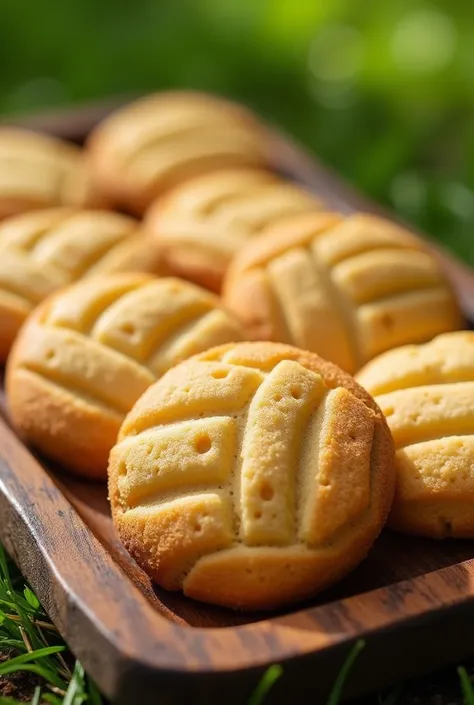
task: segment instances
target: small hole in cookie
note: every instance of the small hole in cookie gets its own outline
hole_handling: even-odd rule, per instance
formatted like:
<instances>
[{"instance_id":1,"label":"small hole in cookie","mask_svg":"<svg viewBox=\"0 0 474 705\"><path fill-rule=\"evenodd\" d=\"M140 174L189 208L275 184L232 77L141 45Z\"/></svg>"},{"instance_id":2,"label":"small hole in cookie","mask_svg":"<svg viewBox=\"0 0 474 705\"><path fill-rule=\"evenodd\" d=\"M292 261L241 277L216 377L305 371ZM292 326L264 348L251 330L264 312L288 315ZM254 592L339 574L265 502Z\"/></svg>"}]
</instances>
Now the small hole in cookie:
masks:
<instances>
[{"instance_id":1,"label":"small hole in cookie","mask_svg":"<svg viewBox=\"0 0 474 705\"><path fill-rule=\"evenodd\" d=\"M261 519L262 517L262 512L258 511L254 512L254 518L257 519Z\"/></svg>"},{"instance_id":2,"label":"small hole in cookie","mask_svg":"<svg viewBox=\"0 0 474 705\"><path fill-rule=\"evenodd\" d=\"M195 533L200 533L202 530L202 526L200 522L198 521L197 520L194 526L194 529Z\"/></svg>"},{"instance_id":3,"label":"small hole in cookie","mask_svg":"<svg viewBox=\"0 0 474 705\"><path fill-rule=\"evenodd\" d=\"M281 401L282 397L281 394L275 394L273 397L274 401L277 402Z\"/></svg>"},{"instance_id":4,"label":"small hole in cookie","mask_svg":"<svg viewBox=\"0 0 474 705\"><path fill-rule=\"evenodd\" d=\"M387 407L387 408L382 410L384 414L385 417L389 417L394 414L394 408L392 407Z\"/></svg>"},{"instance_id":5,"label":"small hole in cookie","mask_svg":"<svg viewBox=\"0 0 474 705\"><path fill-rule=\"evenodd\" d=\"M127 467L125 463L121 463L119 466L118 471L119 476L125 476L127 473Z\"/></svg>"},{"instance_id":6,"label":"small hole in cookie","mask_svg":"<svg viewBox=\"0 0 474 705\"><path fill-rule=\"evenodd\" d=\"M299 399L302 397L303 393L302 389L300 387L294 386L291 389L291 396L295 399Z\"/></svg>"},{"instance_id":7,"label":"small hole in cookie","mask_svg":"<svg viewBox=\"0 0 474 705\"><path fill-rule=\"evenodd\" d=\"M222 379L227 377L230 371L222 369L218 369L211 372L211 376L216 379Z\"/></svg>"},{"instance_id":8,"label":"small hole in cookie","mask_svg":"<svg viewBox=\"0 0 474 705\"><path fill-rule=\"evenodd\" d=\"M121 331L128 336L133 336L136 332L136 328L132 323L128 322L127 322L121 325Z\"/></svg>"},{"instance_id":9,"label":"small hole in cookie","mask_svg":"<svg viewBox=\"0 0 474 705\"><path fill-rule=\"evenodd\" d=\"M205 454L211 449L212 443L210 436L207 434L201 434L196 438L194 443L195 449L199 454Z\"/></svg>"},{"instance_id":10,"label":"small hole in cookie","mask_svg":"<svg viewBox=\"0 0 474 705\"><path fill-rule=\"evenodd\" d=\"M266 483L261 485L260 492L260 496L262 500L266 501L270 501L274 496L274 490L272 486Z\"/></svg>"},{"instance_id":11,"label":"small hole in cookie","mask_svg":"<svg viewBox=\"0 0 474 705\"><path fill-rule=\"evenodd\" d=\"M45 359L48 361L50 361L54 359L56 354L54 350L48 350L45 354Z\"/></svg>"},{"instance_id":12,"label":"small hole in cookie","mask_svg":"<svg viewBox=\"0 0 474 705\"><path fill-rule=\"evenodd\" d=\"M250 575L251 573L252 575L253 571L251 568L247 567L246 569L246 573Z\"/></svg>"},{"instance_id":13,"label":"small hole in cookie","mask_svg":"<svg viewBox=\"0 0 474 705\"><path fill-rule=\"evenodd\" d=\"M382 325L386 328L391 328L393 325L393 319L389 314L385 314L381 316L380 321Z\"/></svg>"}]
</instances>

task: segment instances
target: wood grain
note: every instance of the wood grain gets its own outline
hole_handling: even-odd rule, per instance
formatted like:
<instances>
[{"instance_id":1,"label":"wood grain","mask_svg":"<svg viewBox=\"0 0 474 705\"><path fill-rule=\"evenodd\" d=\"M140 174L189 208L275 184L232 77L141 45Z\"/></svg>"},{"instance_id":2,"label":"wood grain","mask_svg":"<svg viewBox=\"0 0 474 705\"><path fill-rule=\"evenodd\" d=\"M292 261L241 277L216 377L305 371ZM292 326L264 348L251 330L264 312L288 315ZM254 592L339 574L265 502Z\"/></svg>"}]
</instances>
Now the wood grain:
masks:
<instances>
[{"instance_id":1,"label":"wood grain","mask_svg":"<svg viewBox=\"0 0 474 705\"><path fill-rule=\"evenodd\" d=\"M347 694L360 694L449 662L455 662L474 653L466 621L474 616L474 542L412 540L386 531L367 559L349 578L308 605L272 616L239 614L195 603L179 594L168 593L153 586L119 543L109 515L105 486L76 479L36 460L9 428L4 407L0 424L0 537L38 594L65 639L107 696L120 705L172 704L191 700L198 705L226 698L227 703L243 703L263 671L270 663L283 662L285 670L269 701L277 703L311 696L313 702L322 703L342 662L356 638L366 637L366 646L349 681ZM380 212L285 138L274 133L275 166L320 194L332 207L347 212L360 209ZM88 130L111 108L102 104L69 113L24 120L22 124L81 142ZM453 257L436 250L459 294L468 317L474 320L474 275Z\"/></svg>"}]
</instances>

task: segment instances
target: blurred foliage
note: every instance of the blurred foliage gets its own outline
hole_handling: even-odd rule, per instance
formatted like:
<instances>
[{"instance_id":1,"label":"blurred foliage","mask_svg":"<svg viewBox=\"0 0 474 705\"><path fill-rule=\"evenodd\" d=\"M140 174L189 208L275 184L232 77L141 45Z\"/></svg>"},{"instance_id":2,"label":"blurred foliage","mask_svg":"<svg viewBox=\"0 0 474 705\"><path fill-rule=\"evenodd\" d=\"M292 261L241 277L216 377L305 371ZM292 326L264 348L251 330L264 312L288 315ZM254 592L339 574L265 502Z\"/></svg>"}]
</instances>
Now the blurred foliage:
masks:
<instances>
[{"instance_id":1,"label":"blurred foliage","mask_svg":"<svg viewBox=\"0 0 474 705\"><path fill-rule=\"evenodd\" d=\"M179 86L212 90L243 100L294 134L322 158L380 202L391 206L474 264L474 243L471 232L474 222L474 2L466 0L205 0L0 0L0 112L16 112L114 94Z\"/></svg>"}]
</instances>

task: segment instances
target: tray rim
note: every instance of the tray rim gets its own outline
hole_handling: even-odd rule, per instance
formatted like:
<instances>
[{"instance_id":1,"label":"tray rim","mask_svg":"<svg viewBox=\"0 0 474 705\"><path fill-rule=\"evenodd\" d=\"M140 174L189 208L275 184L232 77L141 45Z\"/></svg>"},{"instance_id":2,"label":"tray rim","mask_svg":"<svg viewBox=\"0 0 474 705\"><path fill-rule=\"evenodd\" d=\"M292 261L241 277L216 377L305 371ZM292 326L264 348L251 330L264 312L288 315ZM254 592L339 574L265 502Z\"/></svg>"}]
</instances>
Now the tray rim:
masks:
<instances>
[{"instance_id":1,"label":"tray rim","mask_svg":"<svg viewBox=\"0 0 474 705\"><path fill-rule=\"evenodd\" d=\"M402 581L318 606L300 610L244 625L208 628L184 626L174 623L156 611L95 536L45 470L4 421L0 419L0 534L7 548L16 560L73 650L107 695L116 694L117 685L135 665L163 674L183 673L190 677L260 670L276 662L284 664L303 657L342 647L347 650L357 638L408 629L428 619L432 620L462 611L474 615L474 559L464 561ZM67 532L65 542L79 551L79 540L94 548L110 579L126 584L124 600L139 605L143 628L151 647L149 655L144 655L143 644L124 643L116 626L103 624L103 611L100 617L81 593L82 585L75 590L60 564L44 550L44 533L54 535L55 527L50 517L45 519L44 502L52 502L73 521L74 532ZM275 131L273 138L287 168L296 163L301 181L318 190L329 205L345 213L363 209L397 219L359 194L280 131ZM3 121L58 135L58 125L63 125L60 136L78 140L86 124L90 126L111 109L124 102L122 98L36 116L10 117ZM118 654L115 675L101 676L100 656L94 664L79 632L72 632L67 623L69 610L82 615L90 636L106 642ZM443 249L430 244L453 279L462 282L460 293L465 309L474 313L474 272ZM47 591L48 585L40 584L32 569L41 557L67 603L66 614L62 614L57 596ZM20 556L18 541L12 535L12 527L34 540L25 542ZM39 483L29 501L24 491L30 476ZM472 586L470 594L461 585L460 570ZM338 631L330 628L330 621L343 625ZM132 632L137 627L133 619L126 628ZM355 613L363 615L362 622L349 617ZM180 643L182 649L172 651L169 645ZM64 127L73 116L72 128ZM374 598L380 608L374 612ZM323 614L330 612L330 620Z\"/></svg>"},{"instance_id":2,"label":"tray rim","mask_svg":"<svg viewBox=\"0 0 474 705\"><path fill-rule=\"evenodd\" d=\"M124 581L127 587L121 599L131 600L130 604L138 604L149 625L149 634L156 646L165 646L164 650L144 658L142 650L127 649L127 658L161 670L199 674L245 670L280 663L343 643L349 645L356 639L383 630L406 625L435 611L452 609L471 602L474 610L474 558L379 588L286 614L246 624L226 627L194 627L175 623L158 613L123 571L81 518L48 473L1 417L0 422L1 471L0 478L0 531L9 548L15 544L5 527L5 523L11 527L12 511L17 522L21 522L33 540L30 544L31 554L41 553L51 572L67 595L69 602L80 609L93 630L100 632L117 650L121 649L120 636L115 628L104 625L103 615L95 621L96 608L81 597L81 582L75 589L67 574L67 563L63 567L45 551L46 535L56 536L57 529L47 517L45 503L50 503L56 515L62 513L72 519L73 527L62 536L70 557L77 555L85 570L91 569L83 557L84 540L92 549L107 573L107 581ZM350 613L359 612L365 620L356 622L350 617L337 632L324 631L324 614L328 609L332 612ZM211 665L205 647L200 657L194 655L196 642L217 642ZM461 568L473 582L473 593L467 594L459 588ZM245 646L246 636L259 639L260 661ZM32 576L26 575L43 601L49 602L48 597ZM177 635L183 647L183 653L170 651L169 646ZM288 640L291 631L306 634L304 643ZM227 643L229 633L235 634L240 642ZM405 609L403 616L392 609L394 603ZM138 627L135 622L125 626L132 631ZM381 608L377 611L373 609L374 597ZM57 621L61 624L61 615L55 614ZM14 558L19 556L13 548ZM443 595L438 593L442 585ZM139 631L142 639L145 632Z\"/></svg>"}]
</instances>

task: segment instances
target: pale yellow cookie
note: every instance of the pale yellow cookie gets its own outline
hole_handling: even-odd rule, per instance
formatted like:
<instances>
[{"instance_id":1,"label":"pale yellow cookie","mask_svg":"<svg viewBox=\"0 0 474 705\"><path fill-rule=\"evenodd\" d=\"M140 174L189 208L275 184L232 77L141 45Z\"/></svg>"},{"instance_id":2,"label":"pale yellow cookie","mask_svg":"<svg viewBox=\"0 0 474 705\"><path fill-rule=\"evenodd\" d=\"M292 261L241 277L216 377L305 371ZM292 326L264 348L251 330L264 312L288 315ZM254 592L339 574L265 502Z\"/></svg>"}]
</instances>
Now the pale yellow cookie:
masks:
<instances>
[{"instance_id":1,"label":"pale yellow cookie","mask_svg":"<svg viewBox=\"0 0 474 705\"><path fill-rule=\"evenodd\" d=\"M322 209L321 201L304 189L266 171L247 168L237 169L218 170L190 180L156 201L149 210L145 222L145 229L152 238L158 252L172 273L218 292L221 288L224 275L230 262L248 240L270 225L292 215Z\"/></svg>"},{"instance_id":2,"label":"pale yellow cookie","mask_svg":"<svg viewBox=\"0 0 474 705\"><path fill-rule=\"evenodd\" d=\"M397 485L394 504L389 521L393 528L407 533L440 538L448 536L474 538L474 332L457 332L439 336L429 343L419 346L405 346L385 353L368 364L358 375L358 381L375 397L389 424L396 447Z\"/></svg>"},{"instance_id":3,"label":"pale yellow cookie","mask_svg":"<svg viewBox=\"0 0 474 705\"><path fill-rule=\"evenodd\" d=\"M309 597L343 577L363 559L384 524L392 500L394 484L394 445L382 414L370 396L347 374L313 354L275 343L244 343L214 348L173 368L142 396L125 419L109 462L109 491L114 521L122 541L135 559L154 580L169 590L181 590L195 599L241 609L268 609Z\"/></svg>"},{"instance_id":4,"label":"pale yellow cookie","mask_svg":"<svg viewBox=\"0 0 474 705\"><path fill-rule=\"evenodd\" d=\"M94 129L88 141L89 162L95 184L104 196L114 204L139 214L143 213L154 198L173 186L193 176L226 166L262 166L268 163L268 149L265 129L252 114L242 107L220 98L196 92L177 91L147 96L115 112Z\"/></svg>"},{"instance_id":5,"label":"pale yellow cookie","mask_svg":"<svg viewBox=\"0 0 474 705\"><path fill-rule=\"evenodd\" d=\"M52 296L35 310L24 325L13 347L7 366L6 386L8 407L14 424L23 437L45 454L72 471L91 477L105 478L108 455L125 415L148 386L177 362L219 343L242 339L241 328L233 316L220 307L217 297L193 285L174 278L157 279L143 274L116 274L79 282Z\"/></svg>"},{"instance_id":6,"label":"pale yellow cookie","mask_svg":"<svg viewBox=\"0 0 474 705\"><path fill-rule=\"evenodd\" d=\"M83 155L83 151L74 145L58 139L26 130L9 127L0 127L0 220L25 211L62 205L88 206L96 204L96 199L91 185Z\"/></svg>"},{"instance_id":7,"label":"pale yellow cookie","mask_svg":"<svg viewBox=\"0 0 474 705\"><path fill-rule=\"evenodd\" d=\"M70 208L55 208L18 215L0 223L0 363L6 359L12 343L23 321L33 308L48 295L56 290L81 278L123 271L133 271L158 273L162 270L157 253L150 247L150 243L139 233L137 220L109 211L80 211Z\"/></svg>"},{"instance_id":8,"label":"pale yellow cookie","mask_svg":"<svg viewBox=\"0 0 474 705\"><path fill-rule=\"evenodd\" d=\"M425 341L440 333L461 328L463 320L452 290L433 256L416 237L388 220L365 214L345 216L328 213L310 213L286 219L247 244L232 262L224 285L224 299L227 306L236 313L253 338L290 343L317 353L352 373L383 351L405 343Z\"/></svg>"}]
</instances>

